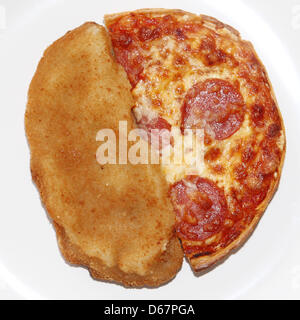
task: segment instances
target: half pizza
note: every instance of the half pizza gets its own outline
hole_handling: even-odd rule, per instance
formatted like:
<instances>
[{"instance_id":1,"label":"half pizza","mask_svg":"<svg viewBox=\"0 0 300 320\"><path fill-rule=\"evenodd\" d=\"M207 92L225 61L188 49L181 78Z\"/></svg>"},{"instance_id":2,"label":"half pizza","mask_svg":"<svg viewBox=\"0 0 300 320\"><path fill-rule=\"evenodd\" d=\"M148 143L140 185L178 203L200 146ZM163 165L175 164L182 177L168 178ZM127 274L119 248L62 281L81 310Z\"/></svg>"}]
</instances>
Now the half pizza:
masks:
<instances>
[{"instance_id":1,"label":"half pizza","mask_svg":"<svg viewBox=\"0 0 300 320\"><path fill-rule=\"evenodd\" d=\"M226 256L243 243L255 227L277 188L281 173L285 151L285 135L283 122L268 76L251 43L243 40L235 29L211 17L193 14L179 10L147 9L104 16L105 22L111 38L115 56L126 72L131 85L131 90L134 100L133 112L137 125L149 133L145 136L151 143L154 130L169 131L171 139L156 145L161 155L166 148L170 158L174 157L176 148L186 136L187 130L191 130L194 138L201 143L202 156L201 161L175 163L171 161L162 164L163 171L170 188L169 192L176 215L176 234L180 238L184 252L195 272L207 268ZM187 158L194 153L193 146L182 150ZM196 134L198 129L203 133L200 139Z\"/></svg>"}]
</instances>

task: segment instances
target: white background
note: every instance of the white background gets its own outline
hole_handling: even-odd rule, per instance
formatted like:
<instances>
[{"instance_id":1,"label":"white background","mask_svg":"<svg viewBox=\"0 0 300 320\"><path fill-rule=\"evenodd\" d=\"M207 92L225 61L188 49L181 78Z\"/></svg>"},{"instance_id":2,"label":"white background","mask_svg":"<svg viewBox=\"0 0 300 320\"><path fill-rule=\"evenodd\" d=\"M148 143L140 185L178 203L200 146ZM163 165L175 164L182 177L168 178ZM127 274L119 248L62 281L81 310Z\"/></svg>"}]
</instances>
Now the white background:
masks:
<instances>
[{"instance_id":1,"label":"white background","mask_svg":"<svg viewBox=\"0 0 300 320\"><path fill-rule=\"evenodd\" d=\"M300 159L299 155L300 113L300 0L213 1L185 0L163 1L159 0L95 1L64 1L60 0L0 1L0 215L0 298L97 299L224 299L300 298ZM286 126L287 136L287 154L280 187L253 235L238 253L210 272L196 279L186 262L176 278L168 284L156 289L126 289L121 286L94 281L85 269L66 265L58 250L54 231L40 203L38 192L32 183L29 168L29 151L24 132L24 114L29 83L44 49L67 31L89 20L101 23L105 13L136 9L142 7L180 8L196 13L211 15L239 30L244 38L252 42L266 67L274 87Z\"/></svg>"}]
</instances>

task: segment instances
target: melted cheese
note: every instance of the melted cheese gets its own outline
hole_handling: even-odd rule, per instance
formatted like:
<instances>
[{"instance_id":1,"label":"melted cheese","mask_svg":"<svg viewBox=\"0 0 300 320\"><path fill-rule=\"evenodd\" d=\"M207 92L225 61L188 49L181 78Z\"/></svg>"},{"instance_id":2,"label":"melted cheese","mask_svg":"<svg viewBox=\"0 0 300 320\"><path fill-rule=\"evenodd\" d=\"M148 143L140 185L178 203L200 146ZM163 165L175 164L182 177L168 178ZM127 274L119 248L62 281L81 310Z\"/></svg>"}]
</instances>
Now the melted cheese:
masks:
<instances>
[{"instance_id":1,"label":"melted cheese","mask_svg":"<svg viewBox=\"0 0 300 320\"><path fill-rule=\"evenodd\" d=\"M162 160L162 170L165 175L168 182L172 184L190 174L195 174L210 179L215 182L227 192L234 182L233 174L231 169L235 164L240 162L241 158L239 153L232 155L231 148L244 141L248 141L253 133L249 121L248 115L246 115L245 120L238 132L234 134L224 141L215 141L209 146L205 146L203 139L197 140L194 135L193 142L197 141L201 148L200 161L191 165L196 152L194 142L191 150L187 151L188 147L184 150L185 156L182 157L181 164L175 161L176 149L180 148L183 140L183 136L179 128L181 117L181 108L185 93L196 83L210 78L229 79L232 81L238 79L236 73L231 70L225 68L221 69L216 67L207 67L198 59L187 53L188 58L186 64L177 68L174 65L174 60L176 56L181 56L184 44L178 44L171 36L166 36L155 44L151 46L148 62L144 72L146 79L139 82L133 91L136 103L136 109L142 110L148 114L149 110L153 110L166 120L172 125L172 134L174 141L174 147L169 147L169 150L165 150L165 156ZM205 154L211 147L219 147L222 151L222 156L214 163L225 169L223 174L218 175L212 171L209 165L204 159ZM253 97L248 93L248 89L241 82L240 91L247 105L253 103ZM202 39L198 38L192 42L192 46L197 47ZM157 108L152 102L153 99L158 99L161 104ZM163 57L166 51L168 51L167 58ZM182 88L182 92L178 92L178 88Z\"/></svg>"}]
</instances>

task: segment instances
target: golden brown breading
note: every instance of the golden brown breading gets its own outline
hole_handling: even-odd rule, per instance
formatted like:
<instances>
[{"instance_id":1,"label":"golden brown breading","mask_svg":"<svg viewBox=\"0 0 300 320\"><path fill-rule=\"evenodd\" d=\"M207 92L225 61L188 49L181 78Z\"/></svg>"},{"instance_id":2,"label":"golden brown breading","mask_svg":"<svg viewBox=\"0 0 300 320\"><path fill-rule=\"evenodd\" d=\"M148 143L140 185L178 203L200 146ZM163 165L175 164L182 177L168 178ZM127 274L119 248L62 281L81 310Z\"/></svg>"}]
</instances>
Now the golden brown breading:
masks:
<instances>
[{"instance_id":1,"label":"golden brown breading","mask_svg":"<svg viewBox=\"0 0 300 320\"><path fill-rule=\"evenodd\" d=\"M116 281L128 286L157 286L173 278L181 266L183 254L180 244L173 231L175 219L171 205L167 196L168 186L161 174L159 165L100 165L96 160L96 151L99 145L96 141L96 133L103 128L110 128L117 132L119 120L127 120L129 131L133 126L130 109L133 104L129 83L123 69L114 61L108 37L104 28L94 23L86 23L58 40L45 51L30 86L25 121L27 135L31 151L31 168L33 178L40 192L43 203L54 223L62 253L69 262L87 266L94 278Z\"/></svg>"}]
</instances>

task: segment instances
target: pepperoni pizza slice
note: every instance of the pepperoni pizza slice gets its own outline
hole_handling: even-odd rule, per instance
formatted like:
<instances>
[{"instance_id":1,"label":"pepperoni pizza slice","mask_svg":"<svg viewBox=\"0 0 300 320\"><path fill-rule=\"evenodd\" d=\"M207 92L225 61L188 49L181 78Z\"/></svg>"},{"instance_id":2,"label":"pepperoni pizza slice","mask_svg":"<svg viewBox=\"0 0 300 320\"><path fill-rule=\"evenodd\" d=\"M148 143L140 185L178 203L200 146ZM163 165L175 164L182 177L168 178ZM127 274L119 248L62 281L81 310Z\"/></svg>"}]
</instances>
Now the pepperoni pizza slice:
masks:
<instances>
[{"instance_id":1,"label":"pepperoni pizza slice","mask_svg":"<svg viewBox=\"0 0 300 320\"><path fill-rule=\"evenodd\" d=\"M202 144L203 158L200 163L162 164L162 168L170 187L170 195L176 214L176 230L187 258L195 272L208 267L225 257L242 243L253 230L277 188L281 173L285 151L285 136L283 123L270 82L265 69L250 43L243 40L235 29L212 18L202 15L196 15L178 10L146 9L105 16L105 22L109 32L117 61L123 66L131 83L134 100L133 112L138 125L150 133L154 129L163 129L169 131L172 137L168 146L172 153L178 141L184 137L186 129L202 130L203 134ZM158 148L165 148L167 143L162 143ZM185 152L193 152L190 147Z\"/></svg>"}]
</instances>

